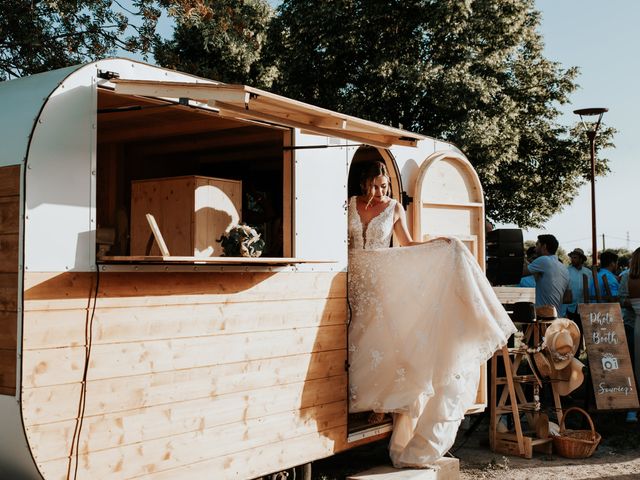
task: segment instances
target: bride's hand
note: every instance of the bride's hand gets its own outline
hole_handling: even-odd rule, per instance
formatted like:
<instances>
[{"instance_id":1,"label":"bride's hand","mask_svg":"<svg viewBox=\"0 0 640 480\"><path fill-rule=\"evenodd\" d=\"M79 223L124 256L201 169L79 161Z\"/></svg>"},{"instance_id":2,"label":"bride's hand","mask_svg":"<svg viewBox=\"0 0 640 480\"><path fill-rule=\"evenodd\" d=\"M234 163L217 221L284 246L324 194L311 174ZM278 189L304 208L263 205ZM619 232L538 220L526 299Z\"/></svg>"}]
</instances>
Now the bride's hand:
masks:
<instances>
[{"instance_id":1,"label":"bride's hand","mask_svg":"<svg viewBox=\"0 0 640 480\"><path fill-rule=\"evenodd\" d=\"M425 242L423 243L428 243L437 241L442 240L448 242L446 243L451 243L451 238L442 236L437 236L439 237L430 238Z\"/></svg>"}]
</instances>

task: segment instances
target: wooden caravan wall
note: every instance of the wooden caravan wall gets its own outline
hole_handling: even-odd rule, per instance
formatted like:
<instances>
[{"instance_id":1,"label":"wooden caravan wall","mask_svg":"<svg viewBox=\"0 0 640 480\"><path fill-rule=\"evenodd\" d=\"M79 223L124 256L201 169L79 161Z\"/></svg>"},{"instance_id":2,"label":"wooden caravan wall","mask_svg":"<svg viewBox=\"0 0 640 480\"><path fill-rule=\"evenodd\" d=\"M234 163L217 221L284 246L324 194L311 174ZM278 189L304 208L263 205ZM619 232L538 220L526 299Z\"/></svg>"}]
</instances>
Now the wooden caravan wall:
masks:
<instances>
[{"instance_id":1,"label":"wooden caravan wall","mask_svg":"<svg viewBox=\"0 0 640 480\"><path fill-rule=\"evenodd\" d=\"M30 448L45 479L63 479L66 475L78 411L85 358L85 327L92 322L92 336L83 421L79 440L78 479L111 478L200 479L251 478L327 456L346 447L347 392L346 359L346 273L283 272L237 273L100 273L96 310L91 316L96 278L95 273L67 273L57 274L29 273L25 279L24 351L22 410Z\"/></svg>"},{"instance_id":2,"label":"wooden caravan wall","mask_svg":"<svg viewBox=\"0 0 640 480\"><path fill-rule=\"evenodd\" d=\"M16 354L17 340L16 336L17 320L17 301L19 234L20 186L20 166L0 167L0 394L9 395L15 395L16 387Z\"/></svg>"}]
</instances>

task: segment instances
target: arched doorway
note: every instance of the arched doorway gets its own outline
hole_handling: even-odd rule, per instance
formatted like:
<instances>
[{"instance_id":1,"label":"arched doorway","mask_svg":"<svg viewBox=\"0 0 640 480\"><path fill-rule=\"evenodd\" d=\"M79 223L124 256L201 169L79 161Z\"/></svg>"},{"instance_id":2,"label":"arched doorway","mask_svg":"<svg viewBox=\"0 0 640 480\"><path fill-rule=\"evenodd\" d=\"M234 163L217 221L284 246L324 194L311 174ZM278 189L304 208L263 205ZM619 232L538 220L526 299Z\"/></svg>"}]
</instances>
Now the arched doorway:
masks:
<instances>
[{"instance_id":1,"label":"arched doorway","mask_svg":"<svg viewBox=\"0 0 640 480\"><path fill-rule=\"evenodd\" d=\"M380 161L385 164L389 173L391 190L390 196L402 204L402 180L396 163L391 153L387 150L369 146L361 146L356 151L350 163L348 179L348 198L361 194L360 181L361 175L363 170L367 164L373 161ZM394 236L393 244L397 243Z\"/></svg>"},{"instance_id":2,"label":"arched doorway","mask_svg":"<svg viewBox=\"0 0 640 480\"><path fill-rule=\"evenodd\" d=\"M391 154L388 150L367 146L362 146L357 149L351 161L349 170L348 183L348 193L349 197L361 194L360 187L360 177L363 169L369 162L378 161L384 162L391 177L391 197L401 202L402 182L396 163Z\"/></svg>"}]
</instances>

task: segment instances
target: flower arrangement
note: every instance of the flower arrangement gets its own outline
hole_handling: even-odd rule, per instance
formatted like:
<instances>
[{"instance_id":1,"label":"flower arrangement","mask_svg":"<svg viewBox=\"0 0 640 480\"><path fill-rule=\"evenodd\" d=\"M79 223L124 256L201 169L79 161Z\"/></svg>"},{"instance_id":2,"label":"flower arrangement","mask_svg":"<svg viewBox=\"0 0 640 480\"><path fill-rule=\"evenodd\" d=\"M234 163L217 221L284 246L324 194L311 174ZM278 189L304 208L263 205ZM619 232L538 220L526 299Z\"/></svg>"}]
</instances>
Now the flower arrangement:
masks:
<instances>
[{"instance_id":1,"label":"flower arrangement","mask_svg":"<svg viewBox=\"0 0 640 480\"><path fill-rule=\"evenodd\" d=\"M223 251L223 256L259 257L264 249L265 243L261 236L254 228L244 224L239 224L232 227L217 240L221 243Z\"/></svg>"}]
</instances>

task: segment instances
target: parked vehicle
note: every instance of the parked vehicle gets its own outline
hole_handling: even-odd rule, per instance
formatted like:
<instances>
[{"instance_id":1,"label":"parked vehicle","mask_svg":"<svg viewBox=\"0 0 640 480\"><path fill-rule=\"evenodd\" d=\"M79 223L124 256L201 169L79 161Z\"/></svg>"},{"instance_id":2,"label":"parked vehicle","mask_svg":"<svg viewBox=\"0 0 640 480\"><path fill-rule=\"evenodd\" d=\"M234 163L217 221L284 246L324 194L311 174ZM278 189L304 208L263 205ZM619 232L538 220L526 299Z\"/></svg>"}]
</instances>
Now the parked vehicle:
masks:
<instances>
[{"instance_id":1,"label":"parked vehicle","mask_svg":"<svg viewBox=\"0 0 640 480\"><path fill-rule=\"evenodd\" d=\"M108 59L1 83L0 228L0 465L30 478L147 478L151 479L252 478L306 463L387 436L391 425L357 425L349 420L347 393L347 200L357 182L359 164L372 159L384 161L392 174L392 195L406 206L414 238L440 234L460 236L484 268L484 207L481 185L468 159L454 146L424 136L333 112L249 87L229 85L125 59ZM218 245L207 232L241 220L257 228L266 244L259 258L211 256ZM133 211L151 214L170 255L161 253L147 219ZM486 381L482 383L475 412L485 408Z\"/></svg>"}]
</instances>

